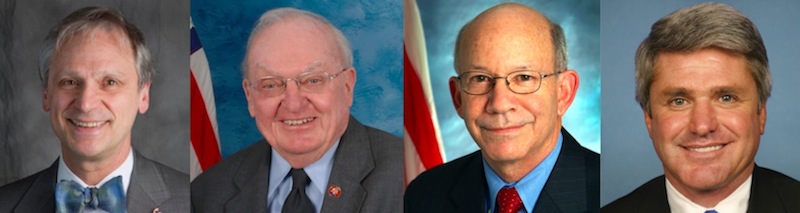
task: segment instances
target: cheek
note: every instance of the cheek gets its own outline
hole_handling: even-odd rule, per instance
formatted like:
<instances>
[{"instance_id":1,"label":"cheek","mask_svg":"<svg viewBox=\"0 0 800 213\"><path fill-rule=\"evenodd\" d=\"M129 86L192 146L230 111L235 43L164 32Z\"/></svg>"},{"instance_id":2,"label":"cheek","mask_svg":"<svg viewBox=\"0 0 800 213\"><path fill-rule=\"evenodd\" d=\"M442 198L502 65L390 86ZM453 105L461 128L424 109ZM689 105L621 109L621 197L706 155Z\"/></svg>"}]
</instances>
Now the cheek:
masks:
<instances>
[{"instance_id":1,"label":"cheek","mask_svg":"<svg viewBox=\"0 0 800 213\"><path fill-rule=\"evenodd\" d=\"M655 143L657 140L660 144L664 145L668 143L677 137L688 124L687 121L688 117L679 115L678 113L663 113L654 116L651 122L652 128L651 137Z\"/></svg>"}]
</instances>

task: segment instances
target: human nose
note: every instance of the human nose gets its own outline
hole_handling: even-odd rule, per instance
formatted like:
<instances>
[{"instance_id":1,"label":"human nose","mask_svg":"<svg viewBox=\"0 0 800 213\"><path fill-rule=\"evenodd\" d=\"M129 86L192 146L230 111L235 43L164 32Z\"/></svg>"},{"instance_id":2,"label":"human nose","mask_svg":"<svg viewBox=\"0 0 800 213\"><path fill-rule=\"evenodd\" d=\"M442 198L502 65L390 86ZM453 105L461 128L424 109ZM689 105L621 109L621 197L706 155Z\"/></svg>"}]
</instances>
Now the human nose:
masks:
<instances>
[{"instance_id":1,"label":"human nose","mask_svg":"<svg viewBox=\"0 0 800 213\"><path fill-rule=\"evenodd\" d=\"M690 113L690 130L695 134L701 136L714 132L718 126L716 118L715 110L711 103L704 101L698 101L695 105Z\"/></svg>"},{"instance_id":2,"label":"human nose","mask_svg":"<svg viewBox=\"0 0 800 213\"><path fill-rule=\"evenodd\" d=\"M87 83L80 87L75 102L76 102L75 106L82 112L88 112L97 107L100 102L101 98L100 93L97 91L98 89L90 83Z\"/></svg>"},{"instance_id":3,"label":"human nose","mask_svg":"<svg viewBox=\"0 0 800 213\"><path fill-rule=\"evenodd\" d=\"M302 110L304 106L308 103L305 93L301 90L300 85L296 80L292 80L294 83L287 82L281 106L286 109L293 112Z\"/></svg>"},{"instance_id":4,"label":"human nose","mask_svg":"<svg viewBox=\"0 0 800 213\"><path fill-rule=\"evenodd\" d=\"M504 113L510 111L514 111L515 107L513 103L514 94L508 86L506 81L502 79L496 79L495 81L494 88L487 94L488 98L488 102L486 107L486 111L490 113Z\"/></svg>"}]
</instances>

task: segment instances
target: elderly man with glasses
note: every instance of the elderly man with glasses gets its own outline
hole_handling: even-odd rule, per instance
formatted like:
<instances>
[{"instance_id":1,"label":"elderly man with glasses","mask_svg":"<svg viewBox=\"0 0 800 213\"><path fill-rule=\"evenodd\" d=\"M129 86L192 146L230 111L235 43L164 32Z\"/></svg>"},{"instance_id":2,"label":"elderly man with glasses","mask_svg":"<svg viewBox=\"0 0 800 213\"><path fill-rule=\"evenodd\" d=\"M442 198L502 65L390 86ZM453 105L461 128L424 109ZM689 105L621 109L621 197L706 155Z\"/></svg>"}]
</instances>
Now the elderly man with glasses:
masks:
<instances>
[{"instance_id":1,"label":"elderly man with glasses","mask_svg":"<svg viewBox=\"0 0 800 213\"><path fill-rule=\"evenodd\" d=\"M510 3L496 6L483 12L461 29L455 47L454 67L459 76L450 78L450 88L454 106L480 150L423 173L408 186L405 197L405 211L412 212L599 212L599 155L582 147L561 125L561 119L571 104L578 88L579 79L576 71L567 69L565 37L561 28L537 11L524 5Z\"/></svg>"},{"instance_id":2,"label":"elderly man with glasses","mask_svg":"<svg viewBox=\"0 0 800 213\"><path fill-rule=\"evenodd\" d=\"M265 139L229 157L206 171L192 182L192 207L195 212L402 212L403 171L402 166L402 144L399 138L382 131L365 126L350 116L356 79L351 49L344 35L324 18L316 14L291 8L279 8L264 13L251 33L243 66L243 86L248 104L249 111Z\"/></svg>"}]
</instances>

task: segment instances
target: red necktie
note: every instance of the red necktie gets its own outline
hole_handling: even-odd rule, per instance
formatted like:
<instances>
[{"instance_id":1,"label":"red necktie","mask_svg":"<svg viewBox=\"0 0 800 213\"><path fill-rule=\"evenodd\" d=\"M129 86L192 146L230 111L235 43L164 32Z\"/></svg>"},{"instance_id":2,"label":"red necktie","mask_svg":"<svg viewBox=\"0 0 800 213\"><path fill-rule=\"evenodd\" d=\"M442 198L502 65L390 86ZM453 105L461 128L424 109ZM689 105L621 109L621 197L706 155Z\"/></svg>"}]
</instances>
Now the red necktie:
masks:
<instances>
[{"instance_id":1,"label":"red necktie","mask_svg":"<svg viewBox=\"0 0 800 213\"><path fill-rule=\"evenodd\" d=\"M515 213L522 209L523 205L521 200L515 188L513 187L507 187L503 188L498 192L496 200L498 207L498 213Z\"/></svg>"}]
</instances>

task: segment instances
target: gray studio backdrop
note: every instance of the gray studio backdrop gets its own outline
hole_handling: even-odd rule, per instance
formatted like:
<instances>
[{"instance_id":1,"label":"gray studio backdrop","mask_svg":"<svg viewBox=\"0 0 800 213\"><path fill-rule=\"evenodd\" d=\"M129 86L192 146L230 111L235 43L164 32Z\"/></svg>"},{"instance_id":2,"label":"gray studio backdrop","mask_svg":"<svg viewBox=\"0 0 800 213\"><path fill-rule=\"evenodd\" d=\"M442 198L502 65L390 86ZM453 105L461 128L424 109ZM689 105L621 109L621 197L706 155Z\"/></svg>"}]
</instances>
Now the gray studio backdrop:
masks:
<instances>
[{"instance_id":1,"label":"gray studio backdrop","mask_svg":"<svg viewBox=\"0 0 800 213\"><path fill-rule=\"evenodd\" d=\"M132 146L145 156L188 174L189 116L189 40L189 0L168 1L150 0L143 1L110 0L81 0L59 1L29 0L2 0L0 4L0 186L48 168L60 154L60 146L49 122L49 114L42 109L42 84L39 78L37 61L42 42L50 28L69 13L85 6L102 5L120 9L126 19L136 25L143 33L154 59L157 72L150 90L150 109L144 114L137 117L132 135Z\"/></svg>"},{"instance_id":2,"label":"gray studio backdrop","mask_svg":"<svg viewBox=\"0 0 800 213\"><path fill-rule=\"evenodd\" d=\"M700 1L629 1L605 0L601 2L602 84L602 124L601 189L601 206L629 193L637 187L655 177L663 174L663 168L654 150L646 129L642 112L634 98L634 55L639 44L648 34L651 26L656 20L678 9L700 3ZM800 27L797 23L800 18L800 1L733 1L726 3L740 10L756 24L764 40L768 53L773 81L772 95L767 104L767 125L755 161L758 165L779 171L796 179L800 179L800 161L797 157L800 152L800 125L797 107L800 103L797 94L800 89L800 71L800 42L797 37L800 33Z\"/></svg>"}]
</instances>

